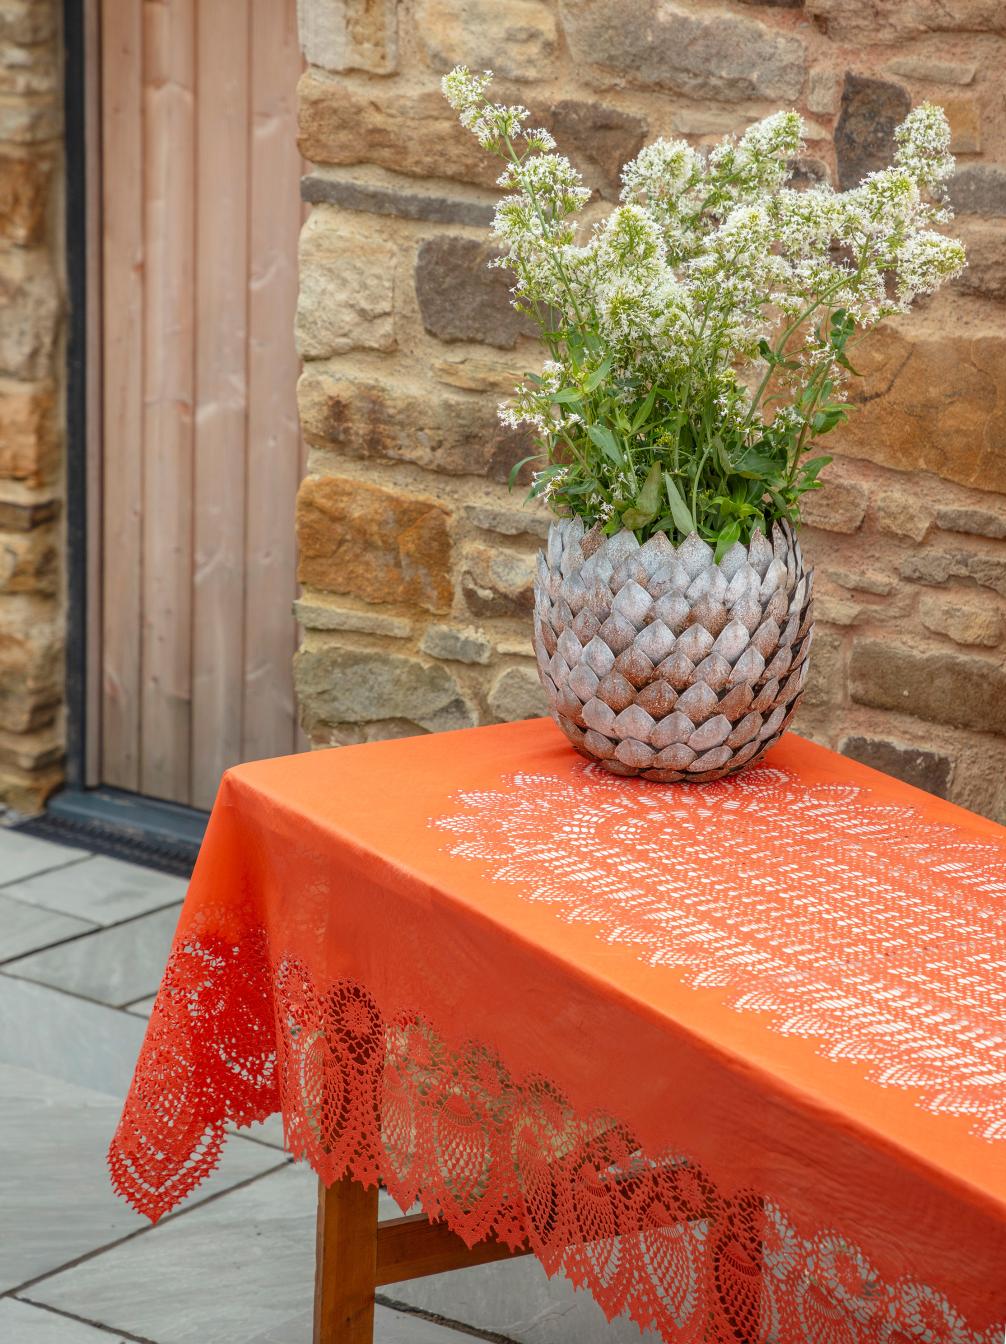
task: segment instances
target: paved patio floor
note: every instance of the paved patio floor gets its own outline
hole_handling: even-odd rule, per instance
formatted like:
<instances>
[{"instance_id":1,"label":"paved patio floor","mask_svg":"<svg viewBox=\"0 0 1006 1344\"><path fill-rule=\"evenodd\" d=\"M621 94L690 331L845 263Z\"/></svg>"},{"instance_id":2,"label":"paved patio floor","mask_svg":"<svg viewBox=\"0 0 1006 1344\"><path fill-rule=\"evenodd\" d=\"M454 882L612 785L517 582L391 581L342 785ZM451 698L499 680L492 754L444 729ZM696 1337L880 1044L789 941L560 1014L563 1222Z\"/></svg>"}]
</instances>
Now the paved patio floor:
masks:
<instances>
[{"instance_id":1,"label":"paved patio floor","mask_svg":"<svg viewBox=\"0 0 1006 1344\"><path fill-rule=\"evenodd\" d=\"M184 893L184 881L124 862L49 843L0 826L0 1341L16 1344L306 1344L310 1341L315 1185L313 1175L284 1154L278 1118L230 1137L220 1169L180 1209L153 1228L112 1194L104 1156L133 1067ZM462 1344L473 1337L529 1344L617 1344L647 1340L628 1321L609 1326L591 1299L562 1280L548 1282L538 1264L529 1258L390 1287L378 1311L377 1344ZM385 1215L398 1213L388 1199Z\"/></svg>"}]
</instances>

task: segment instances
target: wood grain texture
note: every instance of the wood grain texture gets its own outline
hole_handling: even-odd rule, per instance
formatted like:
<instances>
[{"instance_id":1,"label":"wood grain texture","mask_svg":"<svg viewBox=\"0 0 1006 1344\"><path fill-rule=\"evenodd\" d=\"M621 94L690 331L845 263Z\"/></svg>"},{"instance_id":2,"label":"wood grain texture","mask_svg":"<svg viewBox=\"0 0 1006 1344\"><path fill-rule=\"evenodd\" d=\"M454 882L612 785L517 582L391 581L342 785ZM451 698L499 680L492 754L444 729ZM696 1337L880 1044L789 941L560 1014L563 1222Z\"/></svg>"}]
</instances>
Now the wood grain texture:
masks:
<instances>
[{"instance_id":1,"label":"wood grain texture","mask_svg":"<svg viewBox=\"0 0 1006 1344\"><path fill-rule=\"evenodd\" d=\"M252 108L249 305L248 482L247 499L243 748L246 760L288 753L297 749L292 661L298 637L291 610L296 591L295 497L303 471L295 392L299 366L292 335L297 299L297 246L302 213L299 197L300 157L296 149L296 84L302 68L294 4L252 0L251 100Z\"/></svg>"},{"instance_id":2,"label":"wood grain texture","mask_svg":"<svg viewBox=\"0 0 1006 1344\"><path fill-rule=\"evenodd\" d=\"M192 705L191 802L198 807L211 807L223 770L242 759L245 514L246 477L248 196L249 170L249 0L200 0L197 7L196 140L195 330L196 402L194 429L194 561L192 579Z\"/></svg>"},{"instance_id":3,"label":"wood grain texture","mask_svg":"<svg viewBox=\"0 0 1006 1344\"><path fill-rule=\"evenodd\" d=\"M142 379L144 283L142 74L143 70L143 9L131 0L104 0L101 16L101 38L105 78L102 82L102 259L103 356L102 361L102 520L101 775L105 782L132 791L139 787L140 729L140 642L142 562L141 550L143 398Z\"/></svg>"},{"instance_id":4,"label":"wood grain texture","mask_svg":"<svg viewBox=\"0 0 1006 1344\"><path fill-rule=\"evenodd\" d=\"M374 1296L376 1277L378 1213L378 1187L366 1189L347 1177L328 1187L319 1182L316 1242L316 1268L314 1318L314 1344L373 1344Z\"/></svg>"},{"instance_id":5,"label":"wood grain texture","mask_svg":"<svg viewBox=\"0 0 1006 1344\"><path fill-rule=\"evenodd\" d=\"M504 1243L494 1240L481 1241L471 1248L444 1223L431 1223L423 1213L381 1222L379 1227L377 1247L376 1284L380 1286L530 1254L529 1247L513 1251Z\"/></svg>"},{"instance_id":6,"label":"wood grain texture","mask_svg":"<svg viewBox=\"0 0 1006 1344\"><path fill-rule=\"evenodd\" d=\"M194 162L195 0L151 3L144 4L145 48L144 97L144 230L146 239L143 452L144 463L143 504L142 739L140 790L151 796L186 801L188 797L191 724L192 492L193 460L192 436L194 321Z\"/></svg>"},{"instance_id":7,"label":"wood grain texture","mask_svg":"<svg viewBox=\"0 0 1006 1344\"><path fill-rule=\"evenodd\" d=\"M93 565L101 585L101 740L95 780L204 808L211 806L223 769L241 760L288 753L299 746L291 667L296 644L294 502L304 467L295 396L298 367L292 332L297 293L297 242L301 218L295 108L300 59L294 0L143 0L95 0L102 10L102 321L90 348L100 348L104 421L91 438L102 467L101 547Z\"/></svg>"}]
</instances>

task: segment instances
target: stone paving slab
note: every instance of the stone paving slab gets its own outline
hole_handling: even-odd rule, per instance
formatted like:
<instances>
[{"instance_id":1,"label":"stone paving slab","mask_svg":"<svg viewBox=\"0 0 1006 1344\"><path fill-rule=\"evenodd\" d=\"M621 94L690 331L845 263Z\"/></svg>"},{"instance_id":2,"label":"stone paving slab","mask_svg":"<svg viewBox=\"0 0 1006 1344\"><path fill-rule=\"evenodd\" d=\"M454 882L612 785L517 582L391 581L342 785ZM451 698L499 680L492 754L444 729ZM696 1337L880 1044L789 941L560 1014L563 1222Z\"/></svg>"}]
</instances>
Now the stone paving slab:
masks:
<instances>
[{"instance_id":1,"label":"stone paving slab","mask_svg":"<svg viewBox=\"0 0 1006 1344\"><path fill-rule=\"evenodd\" d=\"M7 1344L129 1344L121 1335L105 1331L11 1297L5 1297L0 1302L0 1339Z\"/></svg>"},{"instance_id":2,"label":"stone paving slab","mask_svg":"<svg viewBox=\"0 0 1006 1344\"><path fill-rule=\"evenodd\" d=\"M159 872L107 856L93 855L70 867L53 869L7 887L3 893L30 904L35 904L104 926L110 925L182 901L187 885L184 879ZM6 872L8 834L0 831L0 872Z\"/></svg>"},{"instance_id":3,"label":"stone paving slab","mask_svg":"<svg viewBox=\"0 0 1006 1344\"><path fill-rule=\"evenodd\" d=\"M70 1311L113 1329L165 1344L311 1344L316 1178L309 1168L289 1165L221 1198L203 1205L39 1283L20 1295L31 1301ZM462 1344L472 1336L383 1306L377 1312L376 1344ZM383 1194L380 1217L398 1216L398 1207Z\"/></svg>"},{"instance_id":4,"label":"stone paving slab","mask_svg":"<svg viewBox=\"0 0 1006 1344\"><path fill-rule=\"evenodd\" d=\"M14 899L0 891L0 962L4 962L61 941L93 930L96 925Z\"/></svg>"},{"instance_id":5,"label":"stone paving slab","mask_svg":"<svg viewBox=\"0 0 1006 1344\"><path fill-rule=\"evenodd\" d=\"M379 1304L375 1310L374 1335L375 1344L473 1344L473 1336L466 1331L462 1332L412 1314L408 1314ZM248 1339L245 1344L310 1344L313 1324L311 1310L306 1308L297 1319L286 1323L279 1331L269 1329Z\"/></svg>"},{"instance_id":6,"label":"stone paving slab","mask_svg":"<svg viewBox=\"0 0 1006 1344\"><path fill-rule=\"evenodd\" d=\"M309 1344L287 1329L300 1320L311 1301L316 1184L311 1170L289 1165L221 1199L207 1203L33 1286L24 1296L161 1344L240 1344L270 1331L285 1344Z\"/></svg>"},{"instance_id":7,"label":"stone paving slab","mask_svg":"<svg viewBox=\"0 0 1006 1344\"><path fill-rule=\"evenodd\" d=\"M660 1335L642 1331L629 1318L608 1322L597 1303L586 1291L578 1290L564 1277L548 1278L540 1263L532 1255L517 1259L391 1285L380 1291L391 1301L418 1308L511 1340L518 1344L661 1344Z\"/></svg>"},{"instance_id":8,"label":"stone paving slab","mask_svg":"<svg viewBox=\"0 0 1006 1344\"><path fill-rule=\"evenodd\" d=\"M146 1026L144 1020L112 1008L75 997L47 987L0 973L0 1060L123 1099L128 1089Z\"/></svg>"},{"instance_id":9,"label":"stone paving slab","mask_svg":"<svg viewBox=\"0 0 1006 1344\"><path fill-rule=\"evenodd\" d=\"M0 887L47 871L78 862L89 857L87 851L57 844L24 834L12 828L0 826Z\"/></svg>"},{"instance_id":10,"label":"stone paving slab","mask_svg":"<svg viewBox=\"0 0 1006 1344\"><path fill-rule=\"evenodd\" d=\"M0 1294L126 1236L151 1228L148 1220L134 1212L111 1188L105 1156L121 1110L120 1099L10 1065L0 1064ZM220 1168L179 1207L185 1210L221 1191L283 1165L283 1157L268 1147L235 1137L228 1142Z\"/></svg>"},{"instance_id":11,"label":"stone paving slab","mask_svg":"<svg viewBox=\"0 0 1006 1344\"><path fill-rule=\"evenodd\" d=\"M176 904L7 963L3 967L6 974L40 983L113 1006L121 1006L155 992L161 980L178 920L180 905Z\"/></svg>"}]
</instances>

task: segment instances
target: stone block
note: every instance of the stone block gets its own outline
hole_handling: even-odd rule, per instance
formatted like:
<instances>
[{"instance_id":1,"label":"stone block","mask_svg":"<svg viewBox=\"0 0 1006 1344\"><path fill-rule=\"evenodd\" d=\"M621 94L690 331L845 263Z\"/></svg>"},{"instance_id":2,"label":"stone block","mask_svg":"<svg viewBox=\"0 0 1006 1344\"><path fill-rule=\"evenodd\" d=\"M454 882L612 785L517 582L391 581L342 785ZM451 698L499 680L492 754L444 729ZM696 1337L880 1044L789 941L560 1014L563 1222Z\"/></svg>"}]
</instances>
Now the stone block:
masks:
<instances>
[{"instance_id":1,"label":"stone block","mask_svg":"<svg viewBox=\"0 0 1006 1344\"><path fill-rule=\"evenodd\" d=\"M1000 327L975 325L971 332L948 327L911 327L899 320L878 328L856 350L856 366L865 376L852 391L852 398L869 403L834 435L843 452L904 471L930 471L944 478L988 491L1006 493L1006 335Z\"/></svg>"},{"instance_id":2,"label":"stone block","mask_svg":"<svg viewBox=\"0 0 1006 1344\"><path fill-rule=\"evenodd\" d=\"M980 152L982 145L981 113L977 100L971 95L958 94L949 96L942 96L939 101L947 116L951 131L950 150L956 154L972 154Z\"/></svg>"},{"instance_id":3,"label":"stone block","mask_svg":"<svg viewBox=\"0 0 1006 1344\"><path fill-rule=\"evenodd\" d=\"M862 736L848 736L841 741L839 749L844 755L941 798L947 798L953 771L953 762L946 755L909 744Z\"/></svg>"},{"instance_id":4,"label":"stone block","mask_svg":"<svg viewBox=\"0 0 1006 1344\"><path fill-rule=\"evenodd\" d=\"M499 250L476 239L455 235L443 235L422 241L415 264L415 289L424 329L442 341L476 341L504 348L513 348L521 335L537 334L536 324L512 307L510 291L514 278L511 271L490 266L490 261L499 256Z\"/></svg>"},{"instance_id":5,"label":"stone block","mask_svg":"<svg viewBox=\"0 0 1006 1344\"><path fill-rule=\"evenodd\" d=\"M33 731L52 722L63 695L63 649L59 623L51 602L39 596L17 593L0 596L0 730L16 733Z\"/></svg>"},{"instance_id":6,"label":"stone block","mask_svg":"<svg viewBox=\"0 0 1006 1344\"><path fill-rule=\"evenodd\" d=\"M488 696L489 707L496 720L506 722L533 718L545 715L549 712L548 699L533 666L513 666L502 671L493 683Z\"/></svg>"},{"instance_id":7,"label":"stone block","mask_svg":"<svg viewBox=\"0 0 1006 1344\"><path fill-rule=\"evenodd\" d=\"M481 355L466 349L460 352L446 352L443 358L432 360L429 367L437 381L462 390L492 393L496 402L512 393L515 385L513 360L502 360L497 356Z\"/></svg>"},{"instance_id":8,"label":"stone block","mask_svg":"<svg viewBox=\"0 0 1006 1344\"><path fill-rule=\"evenodd\" d=\"M47 95L51 98L60 91L61 65L60 56L55 43L31 43L3 42L0 46L0 96L7 95L15 99L20 95L34 96Z\"/></svg>"},{"instance_id":9,"label":"stone block","mask_svg":"<svg viewBox=\"0 0 1006 1344\"><path fill-rule=\"evenodd\" d=\"M0 238L21 246L31 246L41 241L44 232L52 175L52 164L50 159L38 153L24 154L0 153Z\"/></svg>"},{"instance_id":10,"label":"stone block","mask_svg":"<svg viewBox=\"0 0 1006 1344\"><path fill-rule=\"evenodd\" d=\"M951 5L942 0L806 0L806 15L835 42L873 45L899 42L916 36L953 31L1006 33L1006 11L999 0L957 0Z\"/></svg>"},{"instance_id":11,"label":"stone block","mask_svg":"<svg viewBox=\"0 0 1006 1344\"><path fill-rule=\"evenodd\" d=\"M355 349L393 350L395 346L394 316L395 304L394 282L396 251L392 245L374 237L371 222L329 207L315 208L302 232L299 251L300 281L295 330L298 353L305 360L325 358Z\"/></svg>"},{"instance_id":12,"label":"stone block","mask_svg":"<svg viewBox=\"0 0 1006 1344\"><path fill-rule=\"evenodd\" d=\"M383 92L379 98L347 86L344 82L312 68L303 75L299 84L299 146L304 157L316 163L351 166L370 163L408 176L457 180L496 189L500 161L487 154L459 123L438 89L419 93Z\"/></svg>"},{"instance_id":13,"label":"stone block","mask_svg":"<svg viewBox=\"0 0 1006 1344\"><path fill-rule=\"evenodd\" d=\"M337 72L356 70L377 74L391 74L397 67L397 0L297 0L298 24L302 49L307 63Z\"/></svg>"},{"instance_id":14,"label":"stone block","mask_svg":"<svg viewBox=\"0 0 1006 1344\"><path fill-rule=\"evenodd\" d=\"M923 625L932 632L944 635L959 645L994 647L1001 642L1004 630L1002 613L996 601L991 596L975 597L955 592L951 595L923 594L919 604L919 616Z\"/></svg>"},{"instance_id":15,"label":"stone block","mask_svg":"<svg viewBox=\"0 0 1006 1344\"><path fill-rule=\"evenodd\" d=\"M968 580L995 591L1001 596L1006 596L1006 560L991 554L968 552L950 552L927 549L905 558L902 562L899 570L901 577L922 584L938 586L953 578Z\"/></svg>"},{"instance_id":16,"label":"stone block","mask_svg":"<svg viewBox=\"0 0 1006 1344\"><path fill-rule=\"evenodd\" d=\"M0 765L0 803L23 816L32 816L42 811L46 801L64 782L64 773L60 764L24 770L14 765Z\"/></svg>"},{"instance_id":17,"label":"stone block","mask_svg":"<svg viewBox=\"0 0 1006 1344\"><path fill-rule=\"evenodd\" d=\"M803 702L810 708L837 708L844 704L846 678L844 641L841 635L816 626L809 661L809 667Z\"/></svg>"},{"instance_id":18,"label":"stone block","mask_svg":"<svg viewBox=\"0 0 1006 1344\"><path fill-rule=\"evenodd\" d=\"M958 61L926 56L902 56L888 62L885 68L892 73L914 81L943 85L967 85L973 82L977 71L977 66L974 62Z\"/></svg>"},{"instance_id":19,"label":"stone block","mask_svg":"<svg viewBox=\"0 0 1006 1344\"><path fill-rule=\"evenodd\" d=\"M569 156L588 184L606 200L617 201L620 191L622 166L637 155L644 143L648 125L642 118L594 101L562 100L551 105L547 111L547 124L555 136L561 151Z\"/></svg>"},{"instance_id":20,"label":"stone block","mask_svg":"<svg viewBox=\"0 0 1006 1344\"><path fill-rule=\"evenodd\" d=\"M0 376L32 380L45 378L52 371L53 357L61 310L59 291L49 258L44 251L16 248L0 254L0 308L4 313L4 320L0 327Z\"/></svg>"},{"instance_id":21,"label":"stone block","mask_svg":"<svg viewBox=\"0 0 1006 1344\"><path fill-rule=\"evenodd\" d=\"M774 28L736 12L714 9L693 13L665 0L561 0L560 13L571 55L579 68L593 69L603 82L624 83L698 97L734 102L757 98L791 100L798 98L804 78L806 55L802 40L793 33Z\"/></svg>"},{"instance_id":22,"label":"stone block","mask_svg":"<svg viewBox=\"0 0 1006 1344\"><path fill-rule=\"evenodd\" d=\"M422 652L432 657L472 664L488 664L492 653L492 645L486 636L479 630L469 627L461 628L443 625L431 625L425 632L420 647Z\"/></svg>"},{"instance_id":23,"label":"stone block","mask_svg":"<svg viewBox=\"0 0 1006 1344\"><path fill-rule=\"evenodd\" d=\"M921 651L885 640L867 639L854 644L850 662L850 691L855 703L906 714L928 721L981 732L1006 734L1006 669L999 658L944 652Z\"/></svg>"},{"instance_id":24,"label":"stone block","mask_svg":"<svg viewBox=\"0 0 1006 1344\"><path fill-rule=\"evenodd\" d=\"M973 214L999 217L1006 214L1006 166L998 163L967 164L959 168L947 184L948 200L956 212L964 214Z\"/></svg>"},{"instance_id":25,"label":"stone block","mask_svg":"<svg viewBox=\"0 0 1006 1344\"><path fill-rule=\"evenodd\" d=\"M300 650L295 658L295 681L306 731L312 733L325 724L357 724L390 719L402 720L428 732L472 726L476 723L475 712L453 675L440 663L427 663L417 658L398 654L366 651L335 645L327 647Z\"/></svg>"},{"instance_id":26,"label":"stone block","mask_svg":"<svg viewBox=\"0 0 1006 1344\"><path fill-rule=\"evenodd\" d=\"M349 594L369 602L415 605L434 612L447 610L451 604L449 512L431 498L399 493L347 478L311 475L302 483L297 502L297 531L300 553L298 576L302 583L335 593Z\"/></svg>"},{"instance_id":27,"label":"stone block","mask_svg":"<svg viewBox=\"0 0 1006 1344\"><path fill-rule=\"evenodd\" d=\"M62 132L61 101L50 94L23 94L15 96L0 97L0 142L19 145L33 145L58 139Z\"/></svg>"},{"instance_id":28,"label":"stone block","mask_svg":"<svg viewBox=\"0 0 1006 1344\"><path fill-rule=\"evenodd\" d=\"M527 534L543 540L547 538L551 516L540 501L528 500L519 508L504 508L475 504L464 506L461 512L463 520L479 530L513 537Z\"/></svg>"},{"instance_id":29,"label":"stone block","mask_svg":"<svg viewBox=\"0 0 1006 1344\"><path fill-rule=\"evenodd\" d=\"M38 486L53 475L57 463L57 424L55 387L49 383L31 384L0 378L0 478L20 481L31 486ZM0 336L0 348L4 340Z\"/></svg>"},{"instance_id":30,"label":"stone block","mask_svg":"<svg viewBox=\"0 0 1006 1344\"><path fill-rule=\"evenodd\" d=\"M871 499L871 509L880 533L920 542L924 539L933 521L933 511L921 500L917 482L909 477L904 485L880 490Z\"/></svg>"},{"instance_id":31,"label":"stone block","mask_svg":"<svg viewBox=\"0 0 1006 1344\"><path fill-rule=\"evenodd\" d=\"M505 482L514 463L532 452L530 436L500 425L494 400L478 396L451 396L359 378L348 378L317 365L308 367L297 386L302 428L309 442L364 460L379 459L407 462L452 475L470 474Z\"/></svg>"},{"instance_id":32,"label":"stone block","mask_svg":"<svg viewBox=\"0 0 1006 1344\"><path fill-rule=\"evenodd\" d=\"M54 0L5 0L0 12L0 41L29 44L40 43L54 36L57 29L59 8Z\"/></svg>"},{"instance_id":33,"label":"stone block","mask_svg":"<svg viewBox=\"0 0 1006 1344\"><path fill-rule=\"evenodd\" d=\"M58 500L51 498L24 502L18 499L8 499L0 498L0 532L28 532L56 519L60 512L60 505Z\"/></svg>"},{"instance_id":34,"label":"stone block","mask_svg":"<svg viewBox=\"0 0 1006 1344\"><path fill-rule=\"evenodd\" d=\"M961 276L953 283L955 288L967 294L999 300L1006 299L1006 230L999 221L995 223L961 217L954 226L955 231L965 244L967 252L967 265Z\"/></svg>"},{"instance_id":35,"label":"stone block","mask_svg":"<svg viewBox=\"0 0 1006 1344\"><path fill-rule=\"evenodd\" d=\"M534 555L480 545L473 545L465 549L460 580L461 589L466 605L473 615L483 617L516 616L530 621L533 604L533 587L536 565Z\"/></svg>"},{"instance_id":36,"label":"stone block","mask_svg":"<svg viewBox=\"0 0 1006 1344\"><path fill-rule=\"evenodd\" d=\"M851 534L859 529L865 517L868 501L868 494L864 487L853 481L839 478L830 479L825 475L821 490L806 493L800 500L801 521L806 525L828 531Z\"/></svg>"},{"instance_id":37,"label":"stone block","mask_svg":"<svg viewBox=\"0 0 1006 1344\"><path fill-rule=\"evenodd\" d=\"M411 634L412 626L408 620L368 610L347 609L314 597L310 598L303 597L294 602L294 615L300 625L307 629L324 631L329 630L340 630L396 638L406 638Z\"/></svg>"},{"instance_id":38,"label":"stone block","mask_svg":"<svg viewBox=\"0 0 1006 1344\"><path fill-rule=\"evenodd\" d=\"M461 62L475 69L492 68L500 77L525 81L541 80L552 74L558 48L558 29L551 6L539 0L463 0L418 0L415 13L416 32L427 62L439 75Z\"/></svg>"},{"instance_id":39,"label":"stone block","mask_svg":"<svg viewBox=\"0 0 1006 1344\"><path fill-rule=\"evenodd\" d=\"M844 81L840 113L834 136L839 186L843 190L857 185L863 177L886 166L892 161L895 151L894 130L911 109L911 99L906 89L898 84L848 73Z\"/></svg>"},{"instance_id":40,"label":"stone block","mask_svg":"<svg viewBox=\"0 0 1006 1344\"><path fill-rule=\"evenodd\" d=\"M996 539L1006 538L1006 506L997 513L989 509L964 507L938 509L936 513L936 522L941 529L951 532L978 535Z\"/></svg>"},{"instance_id":41,"label":"stone block","mask_svg":"<svg viewBox=\"0 0 1006 1344\"><path fill-rule=\"evenodd\" d=\"M840 586L849 590L867 593L878 596L888 596L894 591L896 584L895 580L887 574L860 570L855 573L833 568L829 566L827 576Z\"/></svg>"},{"instance_id":42,"label":"stone block","mask_svg":"<svg viewBox=\"0 0 1006 1344\"><path fill-rule=\"evenodd\" d=\"M812 113L831 114L838 110L840 98L840 79L839 72L829 65L816 67L810 71L807 92L807 107Z\"/></svg>"},{"instance_id":43,"label":"stone block","mask_svg":"<svg viewBox=\"0 0 1006 1344\"><path fill-rule=\"evenodd\" d=\"M494 207L488 203L424 192L406 192L397 188L309 173L301 179L301 197L308 204L335 204L352 211L448 224L458 224L484 228L491 224L494 216Z\"/></svg>"},{"instance_id":44,"label":"stone block","mask_svg":"<svg viewBox=\"0 0 1006 1344\"><path fill-rule=\"evenodd\" d=\"M0 594L32 592L55 595L59 586L59 557L58 540L52 527L41 527L28 531L0 533Z\"/></svg>"}]
</instances>

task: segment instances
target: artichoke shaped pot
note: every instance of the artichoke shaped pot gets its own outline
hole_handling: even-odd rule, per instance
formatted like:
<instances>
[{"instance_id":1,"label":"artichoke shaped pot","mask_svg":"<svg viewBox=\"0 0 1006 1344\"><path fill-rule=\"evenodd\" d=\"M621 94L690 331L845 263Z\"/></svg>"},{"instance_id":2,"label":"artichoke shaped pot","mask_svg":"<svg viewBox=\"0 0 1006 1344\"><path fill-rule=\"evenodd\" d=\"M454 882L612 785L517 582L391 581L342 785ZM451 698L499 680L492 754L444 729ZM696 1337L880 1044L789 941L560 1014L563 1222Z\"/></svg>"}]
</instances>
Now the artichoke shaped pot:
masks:
<instances>
[{"instance_id":1,"label":"artichoke shaped pot","mask_svg":"<svg viewBox=\"0 0 1006 1344\"><path fill-rule=\"evenodd\" d=\"M552 521L545 553L539 553L535 587L534 642L539 671L554 719L578 751L619 775L640 775L656 782L711 781L755 762L784 733L802 696L812 638L812 570L806 570L792 527L775 522L769 538L757 531L748 545L734 544L717 563L712 548L693 533L677 547L661 532L641 544L629 530L607 537L574 518Z\"/></svg>"}]
</instances>

